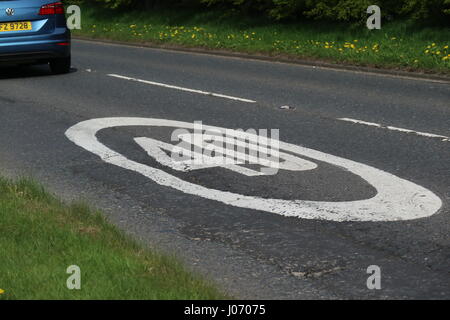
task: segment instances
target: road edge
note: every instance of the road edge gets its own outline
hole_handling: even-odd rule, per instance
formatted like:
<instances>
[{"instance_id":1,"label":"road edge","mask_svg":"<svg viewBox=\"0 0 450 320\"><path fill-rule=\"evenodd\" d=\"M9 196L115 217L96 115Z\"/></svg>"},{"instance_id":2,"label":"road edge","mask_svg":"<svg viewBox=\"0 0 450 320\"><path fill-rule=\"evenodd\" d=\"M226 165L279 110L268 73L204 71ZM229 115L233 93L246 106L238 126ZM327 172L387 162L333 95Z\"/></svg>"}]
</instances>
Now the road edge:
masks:
<instances>
[{"instance_id":1,"label":"road edge","mask_svg":"<svg viewBox=\"0 0 450 320\"><path fill-rule=\"evenodd\" d=\"M345 64L333 63L320 60L309 60L284 56L274 56L252 53L239 52L228 50L222 50L183 46L171 44L160 44L148 42L144 43L118 41L99 38L100 39L81 36L73 36L72 39L99 43L120 45L145 48L165 50L178 52L211 55L222 57L228 57L262 61L284 63L297 65L316 68L327 69L339 71L347 71L361 73L374 74L384 76L398 77L417 80L424 80L438 82L450 83L450 77L442 74L417 72L401 70L370 67Z\"/></svg>"}]
</instances>

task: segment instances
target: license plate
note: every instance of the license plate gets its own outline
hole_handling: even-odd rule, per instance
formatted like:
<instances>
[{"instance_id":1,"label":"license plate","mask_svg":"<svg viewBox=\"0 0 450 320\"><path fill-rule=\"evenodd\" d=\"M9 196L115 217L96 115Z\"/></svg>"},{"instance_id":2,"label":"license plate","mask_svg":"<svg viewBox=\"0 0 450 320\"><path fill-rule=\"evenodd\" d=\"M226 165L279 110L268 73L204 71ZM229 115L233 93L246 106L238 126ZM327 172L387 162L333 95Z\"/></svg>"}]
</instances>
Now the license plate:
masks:
<instances>
[{"instance_id":1,"label":"license plate","mask_svg":"<svg viewBox=\"0 0 450 320\"><path fill-rule=\"evenodd\" d=\"M24 21L26 22L16 22L0 23L0 32L20 31L27 31L32 30L32 23L28 21Z\"/></svg>"}]
</instances>

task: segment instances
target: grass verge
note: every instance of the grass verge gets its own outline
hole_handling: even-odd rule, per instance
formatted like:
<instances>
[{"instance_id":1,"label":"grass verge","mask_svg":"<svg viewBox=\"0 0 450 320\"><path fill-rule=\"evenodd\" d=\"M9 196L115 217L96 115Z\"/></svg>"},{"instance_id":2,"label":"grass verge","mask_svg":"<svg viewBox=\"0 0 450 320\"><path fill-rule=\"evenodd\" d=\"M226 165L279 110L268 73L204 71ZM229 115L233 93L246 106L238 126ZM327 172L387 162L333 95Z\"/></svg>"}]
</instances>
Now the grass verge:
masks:
<instances>
[{"instance_id":1,"label":"grass verge","mask_svg":"<svg viewBox=\"0 0 450 320\"><path fill-rule=\"evenodd\" d=\"M273 56L282 56L303 59L317 59L322 61L372 67L450 74L450 28L440 27L420 27L411 22L393 22L384 24L381 30L368 30L364 24L360 26L312 21L286 24L265 21L255 18L243 18L223 15L219 12L212 11L200 12L152 11L145 12L129 11L123 14L119 11L82 7L82 30L73 31L75 35L97 39L113 40L124 42L164 44L262 54Z\"/></svg>"},{"instance_id":2,"label":"grass verge","mask_svg":"<svg viewBox=\"0 0 450 320\"><path fill-rule=\"evenodd\" d=\"M101 213L90 209L84 204L65 204L46 192L41 186L32 181L23 179L15 182L0 178L0 300L5 299L159 299L163 300L194 299L222 299L226 297L212 286L197 276L186 271L176 259L156 253L143 248L106 221ZM66 281L70 275L65 272L70 265L78 265L81 270L81 290L67 290Z\"/></svg>"}]
</instances>

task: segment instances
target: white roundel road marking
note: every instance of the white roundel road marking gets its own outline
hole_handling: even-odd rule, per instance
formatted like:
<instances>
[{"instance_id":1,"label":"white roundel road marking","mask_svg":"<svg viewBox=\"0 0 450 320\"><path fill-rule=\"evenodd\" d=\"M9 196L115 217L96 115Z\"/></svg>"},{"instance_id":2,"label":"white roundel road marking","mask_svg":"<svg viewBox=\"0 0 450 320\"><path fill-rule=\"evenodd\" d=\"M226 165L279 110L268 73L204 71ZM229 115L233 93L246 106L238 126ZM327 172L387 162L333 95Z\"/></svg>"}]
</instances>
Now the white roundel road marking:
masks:
<instances>
[{"instance_id":1,"label":"white roundel road marking","mask_svg":"<svg viewBox=\"0 0 450 320\"><path fill-rule=\"evenodd\" d=\"M244 195L208 188L185 181L162 170L139 163L129 159L98 141L96 134L101 130L109 128L130 126L171 127L193 130L195 124L191 123L162 119L122 117L118 118L101 118L84 121L79 123L67 130L66 136L77 145L99 156L104 162L137 172L149 178L160 185L170 187L188 194L199 196L207 199L214 200L233 206L269 212L289 217L294 217L335 221L393 221L408 220L428 217L436 213L442 206L442 200L432 192L416 184L386 172L367 165L311 149L279 141L279 148L294 154L330 164L347 170L363 179L378 191L374 197L364 200L335 202L296 200L272 199ZM230 130L223 128L203 125L203 130Z\"/></svg>"}]
</instances>

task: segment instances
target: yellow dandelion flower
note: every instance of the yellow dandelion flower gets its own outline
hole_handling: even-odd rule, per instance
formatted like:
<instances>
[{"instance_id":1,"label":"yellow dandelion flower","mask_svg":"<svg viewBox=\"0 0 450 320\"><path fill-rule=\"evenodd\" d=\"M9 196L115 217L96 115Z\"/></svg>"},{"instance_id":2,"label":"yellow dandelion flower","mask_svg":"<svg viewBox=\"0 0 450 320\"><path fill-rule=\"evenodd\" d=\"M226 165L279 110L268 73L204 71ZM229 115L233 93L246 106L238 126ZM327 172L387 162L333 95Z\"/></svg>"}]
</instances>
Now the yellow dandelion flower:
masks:
<instances>
[{"instance_id":1,"label":"yellow dandelion flower","mask_svg":"<svg viewBox=\"0 0 450 320\"><path fill-rule=\"evenodd\" d=\"M0 294L4 294L5 292L5 290L1 289L0 290Z\"/></svg>"},{"instance_id":2,"label":"yellow dandelion flower","mask_svg":"<svg viewBox=\"0 0 450 320\"><path fill-rule=\"evenodd\" d=\"M447 49L450 47L447 45L442 48Z\"/></svg>"}]
</instances>

